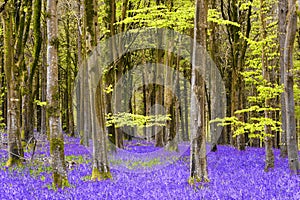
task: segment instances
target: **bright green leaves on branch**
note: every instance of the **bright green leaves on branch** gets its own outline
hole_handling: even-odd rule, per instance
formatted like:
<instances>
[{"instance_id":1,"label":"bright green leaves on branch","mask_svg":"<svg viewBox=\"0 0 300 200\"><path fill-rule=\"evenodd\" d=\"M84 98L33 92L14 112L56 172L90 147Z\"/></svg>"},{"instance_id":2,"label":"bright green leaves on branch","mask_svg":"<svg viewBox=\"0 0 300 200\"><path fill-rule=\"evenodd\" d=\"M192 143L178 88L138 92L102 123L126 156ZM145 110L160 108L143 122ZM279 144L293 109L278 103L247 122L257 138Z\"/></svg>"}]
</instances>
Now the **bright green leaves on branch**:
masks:
<instances>
[{"instance_id":1,"label":"bright green leaves on branch","mask_svg":"<svg viewBox=\"0 0 300 200\"><path fill-rule=\"evenodd\" d=\"M249 139L250 138L258 138L262 139L266 137L273 137L273 135L267 134L265 131L265 126L270 126L272 131L281 131L280 127L281 123L280 122L270 118L265 118L264 116L258 117L250 117L248 121L246 122L240 120L236 117L235 116L233 117L227 117L223 119L217 119L210 122L220 122L219 126L220 125L224 126L231 125L232 128L234 133L232 137L235 137L241 134L248 134ZM253 107L249 109L245 109L242 111L249 113L250 111L260 113L258 112L262 112L266 109L261 108L256 110L255 107ZM239 112L243 112L241 111L236 111Z\"/></svg>"},{"instance_id":2,"label":"bright green leaves on branch","mask_svg":"<svg viewBox=\"0 0 300 200\"><path fill-rule=\"evenodd\" d=\"M220 11L219 13L216 9L209 9L208 12L208 17L207 21L209 22L213 22L218 24L221 25L230 25L238 27L240 27L240 24L237 23L229 20L226 20L222 19L221 15Z\"/></svg>"},{"instance_id":3,"label":"bright green leaves on branch","mask_svg":"<svg viewBox=\"0 0 300 200\"><path fill-rule=\"evenodd\" d=\"M132 16L125 19L115 24L133 24L131 23L137 24L141 27L146 27L167 28L171 28L177 31L183 31L188 29L193 28L194 10L194 6L193 2L186 0L181 1L175 1L173 6L171 7L168 5L152 5L148 7L140 8L127 11Z\"/></svg>"},{"instance_id":4,"label":"bright green leaves on branch","mask_svg":"<svg viewBox=\"0 0 300 200\"><path fill-rule=\"evenodd\" d=\"M243 1L239 1L239 10L248 10L251 6L251 15L250 17L251 27L249 35L245 35L242 31L238 33L239 37L247 42L247 50L245 56L245 62L243 67L243 71L239 72L243 79L244 86L246 93L247 100L244 104L242 109L235 112L234 116L214 121L222 122L220 124L224 126L230 125L232 128L234 137L241 134L248 134L248 138L258 138L263 139L267 137L273 137L274 132L281 131L279 117L280 107L278 100L284 88L278 82L279 63L278 46L278 22L271 8L277 2L273 0L264 1L262 6L260 0L247 1ZM208 21L214 22L221 25L240 27L241 24L222 19L221 13L215 10L211 9L208 15ZM265 132L267 128L268 133Z\"/></svg>"},{"instance_id":5,"label":"bright green leaves on branch","mask_svg":"<svg viewBox=\"0 0 300 200\"><path fill-rule=\"evenodd\" d=\"M44 102L39 100L35 100L34 103L39 106L46 106L47 104L47 102Z\"/></svg>"},{"instance_id":6,"label":"bright green leaves on branch","mask_svg":"<svg viewBox=\"0 0 300 200\"><path fill-rule=\"evenodd\" d=\"M113 125L114 124L116 128L127 126L134 127L134 126L141 127L160 126L165 126L167 120L171 120L170 116L168 115L154 115L146 116L137 114L127 113L119 113L114 115L110 114L106 115L106 126L108 127Z\"/></svg>"}]
</instances>

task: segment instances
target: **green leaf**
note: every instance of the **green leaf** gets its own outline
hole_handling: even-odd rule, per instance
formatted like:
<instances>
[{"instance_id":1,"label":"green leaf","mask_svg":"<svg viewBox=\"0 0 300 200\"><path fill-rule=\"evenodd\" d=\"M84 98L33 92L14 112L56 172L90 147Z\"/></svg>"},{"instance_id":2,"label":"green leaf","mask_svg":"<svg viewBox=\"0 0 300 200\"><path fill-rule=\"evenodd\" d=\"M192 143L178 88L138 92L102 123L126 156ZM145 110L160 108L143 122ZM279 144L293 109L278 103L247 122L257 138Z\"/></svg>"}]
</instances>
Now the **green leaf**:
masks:
<instances>
[{"instance_id":1,"label":"green leaf","mask_svg":"<svg viewBox=\"0 0 300 200\"><path fill-rule=\"evenodd\" d=\"M39 100L36 100L33 102L39 106L47 106L47 102L43 102Z\"/></svg>"}]
</instances>

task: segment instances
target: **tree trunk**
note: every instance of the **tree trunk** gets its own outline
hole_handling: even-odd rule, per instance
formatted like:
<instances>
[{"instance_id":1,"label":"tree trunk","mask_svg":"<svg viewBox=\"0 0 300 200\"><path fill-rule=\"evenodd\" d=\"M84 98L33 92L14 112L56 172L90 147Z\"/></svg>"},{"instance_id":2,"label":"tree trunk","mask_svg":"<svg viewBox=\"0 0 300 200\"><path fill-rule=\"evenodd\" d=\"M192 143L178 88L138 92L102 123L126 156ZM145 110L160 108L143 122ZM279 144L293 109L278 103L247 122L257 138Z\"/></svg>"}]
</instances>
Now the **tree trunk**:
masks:
<instances>
[{"instance_id":1,"label":"tree trunk","mask_svg":"<svg viewBox=\"0 0 300 200\"><path fill-rule=\"evenodd\" d=\"M42 102L46 102L46 98L47 94L46 95L47 87L47 46L46 42L43 42L42 45L42 56L41 75L41 100ZM42 134L46 135L47 129L46 106L42 106L41 111L41 134ZM46 22L44 23L43 24L43 33L42 37L43 41L46 41L47 39L47 26ZM46 6L47 8L46 2L43 2L43 11L46 12Z\"/></svg>"},{"instance_id":2,"label":"tree trunk","mask_svg":"<svg viewBox=\"0 0 300 200\"><path fill-rule=\"evenodd\" d=\"M93 62L88 62L86 67L88 72L88 82L89 96L91 117L92 129L93 153L92 175L91 180L100 180L104 179L111 178L111 175L109 169L109 165L107 155L106 142L105 111L105 107L103 90L102 71L100 71L100 77L99 81L95 87L94 82L93 75L93 68L99 68L97 59L98 54L92 54L93 57L91 57L88 59ZM98 33L97 23L98 18L97 11L97 0L85 0L85 8L86 24L89 25L87 29L87 36L91 40L87 41L87 45L90 49L94 49L97 45L97 31ZM91 15L89 14L94 13Z\"/></svg>"},{"instance_id":3,"label":"tree trunk","mask_svg":"<svg viewBox=\"0 0 300 200\"><path fill-rule=\"evenodd\" d=\"M287 0L279 0L278 9L278 20L279 20L278 24L279 34L279 45L280 51L279 49L280 55L279 61L280 63L280 83L284 85L284 49L286 34L286 18L287 14L288 4ZM286 122L286 110L285 99L285 95L284 91L281 95L281 101L280 99L281 105L281 121L282 125L281 126L282 130L280 140L280 157L285 158L287 157L287 149Z\"/></svg>"},{"instance_id":4,"label":"tree trunk","mask_svg":"<svg viewBox=\"0 0 300 200\"><path fill-rule=\"evenodd\" d=\"M112 176L110 172L109 164L107 154L107 148L106 144L107 142L105 122L105 107L103 89L103 87L102 76L99 81L99 83L96 89L95 102L95 108L96 116L95 121L97 125L96 127L96 131L93 135L93 163L92 180L100 180L112 178Z\"/></svg>"},{"instance_id":5,"label":"tree trunk","mask_svg":"<svg viewBox=\"0 0 300 200\"><path fill-rule=\"evenodd\" d=\"M163 58L163 52L159 49L161 49L162 40L163 38L163 34L164 34L162 29L158 29L158 37L156 55L157 59L156 64L156 82L164 84L162 67L160 65L162 64ZM156 126L155 127L155 146L158 147L162 147L165 145L164 142L164 133L163 128ZM158 106L163 106L163 100L164 94L163 96L164 91L163 90L164 88L160 85L155 85L156 89L155 104ZM156 109L155 111L155 115L157 115L161 114L160 109Z\"/></svg>"},{"instance_id":6,"label":"tree trunk","mask_svg":"<svg viewBox=\"0 0 300 200\"><path fill-rule=\"evenodd\" d=\"M70 34L70 23L69 18L67 18L65 26L66 38L67 57L66 58L66 77L65 79L66 83L66 88L65 92L66 98L66 131L69 135L73 137L74 135L74 126L73 107L72 89L72 85L73 79L72 81L71 58L71 53Z\"/></svg>"},{"instance_id":7,"label":"tree trunk","mask_svg":"<svg viewBox=\"0 0 300 200\"><path fill-rule=\"evenodd\" d=\"M48 37L47 64L48 64L47 71L47 107L49 123L50 135L50 147L51 165L53 173L53 188L62 188L69 185L68 182L64 154L64 141L63 137L60 117L59 102L58 67L58 20L57 5L58 1L48 0L47 3L47 11L48 15L47 20L47 33Z\"/></svg>"},{"instance_id":8,"label":"tree trunk","mask_svg":"<svg viewBox=\"0 0 300 200\"><path fill-rule=\"evenodd\" d=\"M207 166L206 145L206 139L205 116L205 84L204 80L206 67L206 58L204 52L206 52L206 33L208 5L206 0L196 0L195 22L193 47L192 68L191 103L191 128L192 132L191 137L191 145L190 168L190 178L189 180L190 184L194 184L196 182L205 182L209 181L208 176Z\"/></svg>"},{"instance_id":9,"label":"tree trunk","mask_svg":"<svg viewBox=\"0 0 300 200\"><path fill-rule=\"evenodd\" d=\"M114 99L114 113L117 114L123 111L121 109L122 107L122 106L120 102L122 101L122 91L118 91L113 94L115 94ZM123 133L121 128L116 128L115 126L115 140L116 147L121 148L123 148L123 142L124 138L123 137ZM118 82L122 75L122 72L123 64L121 64L124 61L121 61L120 64L118 64L115 69L114 78L115 82L114 86L116 87L114 88L115 90L118 83Z\"/></svg>"},{"instance_id":10,"label":"tree trunk","mask_svg":"<svg viewBox=\"0 0 300 200\"><path fill-rule=\"evenodd\" d=\"M240 10L238 1L236 0L229 1L225 7L223 0L221 0L221 11L223 19L232 21L240 24L239 27L231 25L226 25L228 36L228 40L230 45L231 69L227 71L229 78L226 84L229 89L228 93L231 94L227 97L228 113L229 115L234 116L236 111L243 108L241 107L242 103L239 101L243 99L243 92L240 87L243 82L241 72L243 71L245 59L246 52L248 45L247 41L242 37L240 35L241 31L245 38L249 38L251 27L251 19L252 7L250 3L249 8L244 10L245 11ZM229 125L227 130L229 134L230 144L232 145L239 146L240 149L245 149L245 136L243 135L237 136L237 141L233 136L233 130ZM245 19L243 25L240 19L244 17ZM224 139L228 139L225 136ZM241 116L236 116L239 118ZM249 1L252 3L252 0Z\"/></svg>"},{"instance_id":11,"label":"tree trunk","mask_svg":"<svg viewBox=\"0 0 300 200\"><path fill-rule=\"evenodd\" d=\"M9 1L6 5L4 10L2 14L3 30L4 40L4 69L6 77L7 89L7 120L8 142L8 160L6 166L10 167L16 164L22 164L22 161L24 154L21 142L20 123L20 112L19 101L20 103L19 94L19 83L18 70L17 66L14 61L14 27L13 21L14 19L14 8L13 1Z\"/></svg>"},{"instance_id":12,"label":"tree trunk","mask_svg":"<svg viewBox=\"0 0 300 200\"><path fill-rule=\"evenodd\" d=\"M181 131L180 138L178 135L179 140L177 141L188 141L188 135L186 132L185 128L185 124L183 112L183 107L182 94L180 82L180 49L178 49L178 54L176 58L176 65L175 84L176 84L175 88L178 100L177 98L176 103L176 120L177 128L176 135L177 133L179 136L180 128L181 126ZM179 43L181 43L181 36L179 39Z\"/></svg>"},{"instance_id":13,"label":"tree trunk","mask_svg":"<svg viewBox=\"0 0 300 200\"><path fill-rule=\"evenodd\" d=\"M174 106L175 100L172 96L176 97L176 90L175 86L176 86L175 82L173 79L173 73L171 69L170 71L170 67L172 67L173 63L173 58L171 53L173 50L173 40L174 36L170 35L169 34L168 39L171 40L166 43L168 43L168 47L169 49L167 54L166 63L164 91L164 105L166 110L166 114L171 116L171 120L167 120L166 125L166 144L165 148L169 151L178 151L178 146L176 138L175 139L176 134L180 134L175 132L176 128L176 118L174 112Z\"/></svg>"},{"instance_id":14,"label":"tree trunk","mask_svg":"<svg viewBox=\"0 0 300 200\"><path fill-rule=\"evenodd\" d=\"M212 60L216 63L217 51L218 51L216 41L216 26L215 22L210 22L209 24L211 32L210 35L210 44L209 42L210 48L210 55ZM216 94L216 84L212 83L210 85L211 90L210 95L211 101L210 99L210 104L208 105L210 108L210 120L214 119L217 117L215 116L217 103ZM217 130L217 123L210 123L210 127L211 145L211 151L215 152L216 150L217 152L217 146L218 140L216 132ZM216 9L216 0L211 0L211 9ZM215 75L214 73L215 71L212 67L211 70L211 80L215 80Z\"/></svg>"},{"instance_id":15,"label":"tree trunk","mask_svg":"<svg viewBox=\"0 0 300 200\"><path fill-rule=\"evenodd\" d=\"M186 139L188 139L185 141L189 141L189 127L188 112L189 114L188 109L188 101L189 103L188 96L189 96L188 93L187 82L188 84L188 78L190 78L190 77L187 73L187 71L185 67L183 74L184 73L185 78L183 82L184 87L183 96L183 106L184 104L183 108L184 108L182 112L183 114L184 112L184 123L185 129L184 127L185 132L182 134L184 134Z\"/></svg>"},{"instance_id":16,"label":"tree trunk","mask_svg":"<svg viewBox=\"0 0 300 200\"><path fill-rule=\"evenodd\" d=\"M4 128L3 125L4 121L6 117L5 112L5 99L7 99L3 97L5 97L6 90L5 92L5 84L4 63L4 59L3 50L1 47L0 52L0 94L4 96L1 96L0 99L0 130ZM2 136L3 136L1 132L0 139L0 148L2 148L3 143ZM1 34L0 37L3 41L3 38Z\"/></svg>"},{"instance_id":17,"label":"tree trunk","mask_svg":"<svg viewBox=\"0 0 300 200\"><path fill-rule=\"evenodd\" d=\"M143 115L145 116L149 116L150 107L151 107L149 99L149 85L147 85L148 81L148 75L146 67L142 73L143 85ZM147 139L148 142L150 140L149 133L149 128L148 130L147 125L145 122L143 129L143 137Z\"/></svg>"},{"instance_id":18,"label":"tree trunk","mask_svg":"<svg viewBox=\"0 0 300 200\"><path fill-rule=\"evenodd\" d=\"M271 138L272 133L271 126L269 125L265 125L264 129L264 133L268 135L264 137L266 156L265 165L265 171L269 171L270 169L274 168L274 160L273 145L272 136ZM264 41L267 39L267 24L266 20L265 13L267 10L265 3L267 3L262 0L260 0L260 16L261 28L260 33L261 31L261 40ZM262 49L262 58L261 56L262 64L262 71L263 77L266 82L266 83L270 83L270 73L268 67L268 58L266 52L265 46L263 46ZM270 109L271 105L270 99L265 98L265 107ZM266 119L271 118L272 118L271 111L267 110L264 113Z\"/></svg>"},{"instance_id":19,"label":"tree trunk","mask_svg":"<svg viewBox=\"0 0 300 200\"><path fill-rule=\"evenodd\" d=\"M27 79L25 85L24 106L23 110L24 112L24 116L23 133L24 131L23 139L24 139L26 143L33 141L34 135L33 137L34 123L34 92L33 85L34 77L36 70L38 66L39 59L42 45L41 28L41 21L40 23L41 15L41 10L42 4L41 0L36 0L35 2L34 0L33 20L33 24L34 44L34 51L33 53L34 57L29 70L27 70L27 76L26 74Z\"/></svg>"},{"instance_id":20,"label":"tree trunk","mask_svg":"<svg viewBox=\"0 0 300 200\"><path fill-rule=\"evenodd\" d=\"M297 27L297 17L296 0L289 0L288 7L288 12L286 22L286 37L284 47L284 90L285 94L286 116L286 120L287 118L286 124L287 146L289 165L291 172L295 174L300 174L300 167L298 151L298 146L296 130L295 107L293 85L294 87L293 70L293 54L294 44Z\"/></svg>"}]
</instances>

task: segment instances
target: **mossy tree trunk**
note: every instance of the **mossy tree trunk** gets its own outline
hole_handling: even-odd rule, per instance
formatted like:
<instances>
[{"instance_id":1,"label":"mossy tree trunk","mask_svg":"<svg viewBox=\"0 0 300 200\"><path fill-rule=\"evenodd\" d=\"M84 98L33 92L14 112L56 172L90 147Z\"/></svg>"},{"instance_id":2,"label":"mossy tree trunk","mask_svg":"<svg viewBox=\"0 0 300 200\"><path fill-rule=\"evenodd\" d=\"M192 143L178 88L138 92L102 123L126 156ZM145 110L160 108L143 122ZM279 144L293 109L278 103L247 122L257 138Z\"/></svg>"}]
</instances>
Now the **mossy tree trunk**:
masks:
<instances>
[{"instance_id":1,"label":"mossy tree trunk","mask_svg":"<svg viewBox=\"0 0 300 200\"><path fill-rule=\"evenodd\" d=\"M21 131L21 120L22 122L20 107L22 103L20 96L22 91L21 89L22 71L26 70L25 65L24 51L27 40L29 33L31 19L32 7L32 1L26 0L28 1L19 2L18 4L14 4L14 2L7 1L4 5L7 4L5 8L3 17L7 17L7 20L12 20L10 22L6 21L10 24L7 30L10 29L11 39L10 37L9 49L4 48L11 54L9 59L13 59L10 64L11 71L6 76L8 85L12 85L8 88L8 93L14 93L12 98L8 95L7 97L8 101L7 103L9 112L10 110L19 122L10 121L9 117L10 113L7 113L8 119L7 124L12 123L18 124L18 132L21 132L21 139L22 137L22 133L24 133L24 130ZM16 109L11 111L9 105L9 104ZM26 120L26 116L22 118ZM8 18L13 18L9 19Z\"/></svg>"},{"instance_id":2,"label":"mossy tree trunk","mask_svg":"<svg viewBox=\"0 0 300 200\"><path fill-rule=\"evenodd\" d=\"M97 125L96 131L93 136L93 161L92 180L102 180L112 178L112 176L110 172L109 164L107 154L107 137L105 123L105 107L103 89L103 84L102 77L101 77L97 86L95 94L95 111L96 115L95 118L95 122Z\"/></svg>"},{"instance_id":3,"label":"mossy tree trunk","mask_svg":"<svg viewBox=\"0 0 300 200\"><path fill-rule=\"evenodd\" d=\"M111 0L105 0L106 10L105 22L107 27L109 31L107 34L107 37L111 37L116 34L115 33L115 27L114 23L116 22L115 9L115 1ZM115 152L116 148L118 139L117 137L118 135L117 130L113 124L112 126L108 127L108 133L110 136L110 140L112 144L111 146L110 144L110 149ZM105 80L106 87L108 87L115 84L117 73L116 66L113 66L106 75ZM107 113L113 113L114 111L114 104L115 100L111 92L105 94L106 102L106 109ZM110 55L112 55L114 60L115 60L117 56L116 45L115 41L109 41L111 42L109 50Z\"/></svg>"},{"instance_id":4,"label":"mossy tree trunk","mask_svg":"<svg viewBox=\"0 0 300 200\"><path fill-rule=\"evenodd\" d=\"M66 130L65 128L66 133L73 137L74 135L74 125L73 108L72 87L72 81L73 83L72 76L72 69L71 64L72 66L71 55L71 43L70 38L71 40L70 33L70 14L68 13L66 17L67 18L64 24L65 35L66 39L66 62L65 79L64 77L65 83L64 101L63 103L65 106L66 110L64 120L65 125L66 123Z\"/></svg>"},{"instance_id":5,"label":"mossy tree trunk","mask_svg":"<svg viewBox=\"0 0 300 200\"><path fill-rule=\"evenodd\" d=\"M42 63L40 67L41 87L41 100L42 102L46 102L46 98L47 98L46 94L47 88L47 46L46 42L43 42L42 45ZM41 134L42 134L46 135L47 129L47 127L46 106L42 106L41 109ZM42 28L42 40L45 41L47 40L47 25L46 20L44 20ZM43 12L46 12L46 2L43 2L42 8Z\"/></svg>"},{"instance_id":6,"label":"mossy tree trunk","mask_svg":"<svg viewBox=\"0 0 300 200\"><path fill-rule=\"evenodd\" d=\"M211 70L211 78L213 82L210 82L210 92L209 97L210 95L210 100L208 105L210 109L209 110L209 119L211 120L216 118L217 104L217 96L216 92L217 90L215 80L216 75L214 74L216 73L214 69L212 67ZM216 62L220 61L216 59L218 56L218 51L219 51L216 37L217 25L215 22L211 22L210 21L209 26L211 32L209 38L210 36L209 48L210 46L210 54L211 58L217 66L218 68L218 63ZM210 147L213 152L217 151L217 145L218 141L217 132L218 126L217 128L217 123L210 123L210 127L211 147ZM216 0L211 0L211 8L213 9L217 9Z\"/></svg>"},{"instance_id":7,"label":"mossy tree trunk","mask_svg":"<svg viewBox=\"0 0 300 200\"><path fill-rule=\"evenodd\" d=\"M41 19L42 1L40 0L36 0L34 1L33 12L33 26L34 44L33 61L30 66L30 70L27 70L26 81L25 85L24 106L24 125L23 123L24 131L24 139L27 144L29 141L33 141L34 117L35 116L31 113L34 113L34 95L35 91L33 87L34 78L36 70L38 66L40 55L42 45L41 24Z\"/></svg>"},{"instance_id":8,"label":"mossy tree trunk","mask_svg":"<svg viewBox=\"0 0 300 200\"><path fill-rule=\"evenodd\" d=\"M22 82L20 82L21 90L21 94L23 98L19 105L22 105L22 114L20 119L22 127L21 137L25 144L28 142L30 137L29 135L33 135L33 126L30 127L28 122L33 120L33 111L29 117L29 109L30 103L30 99L29 99L31 91L29 91L28 87L29 73L32 69L26 65L29 63L25 63L24 51L27 41L29 34L32 16L32 1L28 0L15 5L16 19L19 19L18 23L15 23L16 39L15 53L14 57L16 57L15 62L21 73L21 69L23 75L19 74L20 78L22 77ZM29 131L27 130L32 129Z\"/></svg>"},{"instance_id":9,"label":"mossy tree trunk","mask_svg":"<svg viewBox=\"0 0 300 200\"><path fill-rule=\"evenodd\" d=\"M206 63L206 58L204 52L206 52L206 36L208 4L207 0L196 0L195 23L193 46L192 67L191 95L191 144L190 167L190 174L189 183L193 184L196 182L205 182L209 181L208 176L207 164L206 147L206 139L205 116L205 80L204 82Z\"/></svg>"},{"instance_id":10,"label":"mossy tree trunk","mask_svg":"<svg viewBox=\"0 0 300 200\"><path fill-rule=\"evenodd\" d=\"M107 5L107 19L109 30L109 36L113 38L116 34L116 28L115 24L117 20L116 15L116 1L114 0L108 0L106 1ZM112 40L111 42L112 54L114 60L121 59L114 67L114 86L116 86L118 82L122 75L122 72L125 66L124 65L124 58L119 58L118 47L117 41ZM114 127L115 128L114 132L115 136L115 143L116 147L121 148L123 148L123 140L124 138L122 130L120 128ZM120 92L114 92L115 96L113 97L114 107L113 109L115 114L122 111L121 110L121 106L119 102L123 101L122 100L122 93ZM126 12L126 9L122 14L122 19L125 15L124 12ZM119 45L121 45L122 41L119 41Z\"/></svg>"},{"instance_id":11,"label":"mossy tree trunk","mask_svg":"<svg viewBox=\"0 0 300 200\"><path fill-rule=\"evenodd\" d=\"M0 48L0 96L1 94L0 99L0 131L3 127L4 119L6 118L5 111L5 96L6 92L5 87L6 82L5 84L4 64L4 59L3 48ZM0 133L0 148L1 148L3 144L2 141L2 136ZM0 38L3 42L3 36L4 35L0 34Z\"/></svg>"},{"instance_id":12,"label":"mossy tree trunk","mask_svg":"<svg viewBox=\"0 0 300 200\"><path fill-rule=\"evenodd\" d=\"M48 0L47 3L47 34L48 38L47 43L48 43L47 52L47 65L48 63L47 72L47 110L49 123L50 137L50 149L53 183L53 188L62 188L68 186L68 182L65 162L64 153L64 141L62 131L60 116L59 96L58 73L58 17L57 8L58 0Z\"/></svg>"},{"instance_id":13,"label":"mossy tree trunk","mask_svg":"<svg viewBox=\"0 0 300 200\"><path fill-rule=\"evenodd\" d=\"M185 124L184 120L183 109L182 94L180 80L180 49L178 49L178 53L176 57L176 63L175 82L174 80L176 91L177 97L175 101L175 108L176 124L176 131L175 133L177 134L178 142L184 141L188 141L188 136L185 131ZM181 37L180 36L178 39L179 45L182 41ZM181 133L180 130L180 126L181 128Z\"/></svg>"},{"instance_id":14,"label":"mossy tree trunk","mask_svg":"<svg viewBox=\"0 0 300 200\"><path fill-rule=\"evenodd\" d=\"M97 66L98 61L97 54L93 53L88 59L87 65L88 77L88 86L90 97L89 95L91 117L92 127L93 155L92 174L92 180L101 180L111 178L108 161L106 144L107 140L105 121L105 107L103 89L103 81L101 75L99 81L96 86L92 81L94 68L97 70L99 66ZM87 46L93 48L97 46L97 34L98 30L97 23L98 19L97 10L97 0L85 0L85 18L87 26L87 37L91 39L87 42ZM99 74L102 74L101 68L100 70Z\"/></svg>"},{"instance_id":15,"label":"mossy tree trunk","mask_svg":"<svg viewBox=\"0 0 300 200\"><path fill-rule=\"evenodd\" d=\"M79 71L83 71L80 73L83 77L78 77L78 81L77 85L81 86L77 89L77 99L79 103L79 105L77 105L77 130L79 133L81 139L80 140L80 144L87 146L88 144L86 140L85 131L86 117L86 112L85 105L86 107L85 98L85 80L87 80L83 78L85 75L85 70L86 65L84 64L85 60L85 43L83 39L85 36L85 32L86 32L84 27L86 23L84 13L84 9L83 0L78 0L77 3L77 16L78 20L77 25L77 34L78 38L77 43L77 58L78 56L77 62L79 69Z\"/></svg>"},{"instance_id":16,"label":"mossy tree trunk","mask_svg":"<svg viewBox=\"0 0 300 200\"><path fill-rule=\"evenodd\" d=\"M77 0L77 6L76 15L78 20L77 21L77 65L79 69L80 70L83 61L82 48L82 17L81 13L82 8L81 4L81 0ZM77 106L76 113L76 129L82 139L83 133L83 120L79 120L82 119L83 102L82 93L82 80L78 79L76 84L80 86L81 87L76 87L76 102L79 102L79 106L77 103L76 108Z\"/></svg>"},{"instance_id":17,"label":"mossy tree trunk","mask_svg":"<svg viewBox=\"0 0 300 200\"><path fill-rule=\"evenodd\" d=\"M171 120L167 120L165 129L166 131L166 144L165 148L169 151L178 151L178 143L177 138L175 138L176 134L180 134L175 132L176 130L176 118L174 112L174 107L176 95L175 81L173 79L174 74L173 73L171 69L170 71L170 67L172 67L174 58L173 57L171 53L172 52L174 47L173 44L174 36L170 34L167 38L171 41L167 41L169 50L166 56L166 63L165 74L164 103L166 114L171 116Z\"/></svg>"},{"instance_id":18,"label":"mossy tree trunk","mask_svg":"<svg viewBox=\"0 0 300 200\"><path fill-rule=\"evenodd\" d=\"M4 9L2 13L3 30L4 40L4 69L6 78L7 88L7 119L8 141L8 146L9 158L6 164L9 168L15 164L21 164L24 155L22 146L21 142L20 119L20 95L19 90L20 82L19 69L16 64L14 58L14 46L15 42L14 35L14 28L15 26L14 21L15 17L14 2L10 0L11 1L7 1Z\"/></svg>"}]
</instances>

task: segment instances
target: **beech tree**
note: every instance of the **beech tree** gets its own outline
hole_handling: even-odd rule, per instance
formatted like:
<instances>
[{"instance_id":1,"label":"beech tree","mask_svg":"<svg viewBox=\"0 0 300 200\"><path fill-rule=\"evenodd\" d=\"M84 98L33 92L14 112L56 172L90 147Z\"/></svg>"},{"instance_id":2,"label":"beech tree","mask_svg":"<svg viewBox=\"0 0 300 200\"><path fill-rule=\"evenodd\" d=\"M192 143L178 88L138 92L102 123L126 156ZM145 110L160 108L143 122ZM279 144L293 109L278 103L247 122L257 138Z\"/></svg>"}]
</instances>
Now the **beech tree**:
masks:
<instances>
[{"instance_id":1,"label":"beech tree","mask_svg":"<svg viewBox=\"0 0 300 200\"><path fill-rule=\"evenodd\" d=\"M42 47L41 23L42 4L42 0L35 0L33 7L33 34L34 38L33 55L33 62L31 62L29 67L24 69L25 79L24 83L23 106L23 118L22 116L23 121L22 126L23 124L23 134L22 138L26 142L32 142L34 137L33 138L34 122L34 115L31 113L34 113L34 101L36 90L33 86L34 82L34 77L38 68L40 54ZM27 5L30 6L32 5Z\"/></svg>"},{"instance_id":2,"label":"beech tree","mask_svg":"<svg viewBox=\"0 0 300 200\"><path fill-rule=\"evenodd\" d=\"M22 31L17 32L17 28L20 24L16 23L15 16L19 14L14 5L14 1L10 0L3 3L2 8L2 17L4 40L4 68L6 81L7 93L7 119L8 141L8 146L9 158L6 164L9 167L16 164L22 164L22 160L24 155L23 148L21 142L20 110L20 83L20 79L19 66L17 62L20 58L22 61L23 51L22 42L27 40L25 39ZM22 46L16 49L15 50L15 45L19 45L18 44Z\"/></svg>"},{"instance_id":3,"label":"beech tree","mask_svg":"<svg viewBox=\"0 0 300 200\"><path fill-rule=\"evenodd\" d=\"M266 154L266 163L265 170L267 171L272 168L274 168L274 155L272 147L273 147L273 143L272 136L273 136L271 128L272 128L269 124L265 124L264 129L265 134L266 136L264 138ZM260 8L261 34L261 39L264 43L268 43L266 42L267 36L267 27L266 14L268 10L267 5L267 3L262 0L260 0ZM262 64L262 72L264 80L267 84L270 83L271 76L269 63L270 57L269 59L267 49L264 45L262 48L261 62ZM264 116L267 120L273 117L271 115L272 110L268 110L271 106L271 99L267 97L265 99L265 107L267 108L264 112Z\"/></svg>"},{"instance_id":4,"label":"beech tree","mask_svg":"<svg viewBox=\"0 0 300 200\"><path fill-rule=\"evenodd\" d=\"M48 15L47 20L47 65L48 63L47 72L47 108L49 124L50 144L51 165L52 169L53 185L54 188L61 188L65 186L68 186L68 182L65 162L64 149L64 141L61 124L60 117L59 95L58 74L58 23L57 8L58 0L47 0L47 11Z\"/></svg>"},{"instance_id":5,"label":"beech tree","mask_svg":"<svg viewBox=\"0 0 300 200\"><path fill-rule=\"evenodd\" d=\"M287 148L289 165L291 172L296 174L300 174L300 167L298 151L298 147L296 127L295 110L294 93L293 86L294 88L293 61L293 56L294 44L297 28L297 9L296 0L288 0L288 11L286 21L286 35L285 39L283 56L284 62L284 94L286 110L286 126Z\"/></svg>"},{"instance_id":6,"label":"beech tree","mask_svg":"<svg viewBox=\"0 0 300 200\"><path fill-rule=\"evenodd\" d=\"M196 0L196 7L195 14L193 47L192 66L191 95L191 144L190 167L190 177L189 181L191 184L195 182L205 182L209 181L208 176L207 166L206 145L206 139L205 116L205 83L204 74L206 66L206 37L207 15L208 9L207 0Z\"/></svg>"},{"instance_id":7,"label":"beech tree","mask_svg":"<svg viewBox=\"0 0 300 200\"><path fill-rule=\"evenodd\" d=\"M278 20L279 18L278 25L278 29L279 35L278 33L279 47L279 51L280 55L279 59L280 69L280 83L284 85L284 48L286 36L286 27L285 22L286 24L287 7L288 5L287 0L279 0L278 3ZM281 123L282 123L281 127L282 129L280 141L280 156L284 158L287 157L287 146L286 125L286 111L285 94L286 93L282 92L281 97Z\"/></svg>"},{"instance_id":8,"label":"beech tree","mask_svg":"<svg viewBox=\"0 0 300 200\"><path fill-rule=\"evenodd\" d=\"M97 0L85 0L85 19L88 26L86 31L87 37L91 39L85 42L87 42L86 46L89 47L88 51L89 53L93 50L92 54L86 55L87 57L86 65L82 66L88 71L88 84L89 96L85 98L85 101L89 101L89 110L91 118L91 127L93 146L92 180L101 180L111 178L111 174L109 169L109 165L107 155L107 151L106 142L107 142L105 122L105 107L104 100L103 87L102 70L98 71L98 52L94 50L97 45L98 28L97 23L98 18L97 11ZM100 76L99 80L95 81L94 76ZM80 77L84 79L86 77Z\"/></svg>"}]
</instances>

